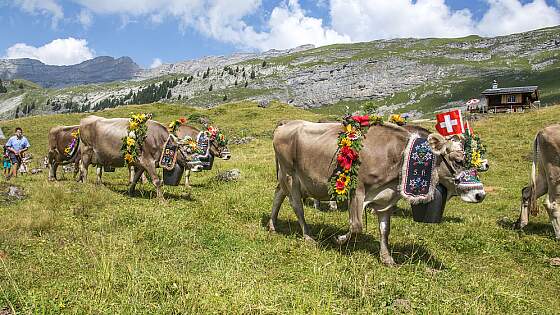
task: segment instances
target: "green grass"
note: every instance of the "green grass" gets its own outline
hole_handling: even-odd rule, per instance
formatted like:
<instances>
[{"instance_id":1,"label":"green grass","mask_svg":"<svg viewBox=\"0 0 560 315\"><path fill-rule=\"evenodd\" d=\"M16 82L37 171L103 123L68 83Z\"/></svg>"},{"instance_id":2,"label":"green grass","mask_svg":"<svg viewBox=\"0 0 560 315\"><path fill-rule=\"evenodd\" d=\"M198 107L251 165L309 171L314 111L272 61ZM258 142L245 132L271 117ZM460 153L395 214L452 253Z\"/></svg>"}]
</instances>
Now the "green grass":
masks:
<instances>
[{"instance_id":1,"label":"green grass","mask_svg":"<svg viewBox=\"0 0 560 315\"><path fill-rule=\"evenodd\" d=\"M434 225L412 222L409 206L402 202L393 220L390 247L400 267L388 269L378 261L378 235L375 218L370 215L365 233L347 246L339 247L333 244L332 237L347 230L347 213L343 211L322 212L306 207L306 218L319 242L315 247L302 241L297 221L287 202L280 213L279 234L270 234L264 226L269 216L275 179L271 134L278 120L295 118L317 121L324 116L276 103L264 110L253 103L237 103L206 110L158 104L123 107L97 113L107 117L125 117L132 111L154 112L156 120L167 122L174 118L195 113L207 115L230 136L256 135L257 140L245 145L231 146L233 160L216 162L214 170L192 175L193 189L186 191L179 187L165 187L166 202L159 202L151 185L143 184L134 198L126 195L126 171L104 174L105 186L95 186L92 175L88 184L78 184L69 179L54 183L47 182L46 173L20 177L13 181L29 194L25 200L0 206L0 309L5 305L21 313L275 313L391 313L401 311L419 313L521 313L554 314L560 308L560 275L558 268L549 266L547 259L560 256L560 250L544 213L533 219L523 234L508 227L517 217L520 189L526 184L530 164L527 158L535 131L559 120L560 106L524 114L496 116L472 123L485 141L492 167L482 178L489 192L483 204L465 204L454 198L447 206L443 224ZM37 157L46 153L46 131L55 124L76 124L84 113L35 117L0 122L0 127L11 131L17 124L23 127L32 144L31 152ZM242 177L238 182L224 183L214 180L216 172L239 167ZM398 299L408 300L411 308L407 310L396 303ZM505 217L507 224L498 223Z\"/></svg>"}]
</instances>

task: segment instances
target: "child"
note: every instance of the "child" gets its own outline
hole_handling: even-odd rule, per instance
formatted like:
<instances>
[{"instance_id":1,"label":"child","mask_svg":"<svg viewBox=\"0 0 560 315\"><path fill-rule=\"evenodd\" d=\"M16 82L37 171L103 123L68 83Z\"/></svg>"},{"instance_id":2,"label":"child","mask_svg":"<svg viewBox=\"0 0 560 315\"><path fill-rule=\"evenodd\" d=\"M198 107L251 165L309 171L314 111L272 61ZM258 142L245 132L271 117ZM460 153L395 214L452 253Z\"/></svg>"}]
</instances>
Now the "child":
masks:
<instances>
[{"instance_id":1,"label":"child","mask_svg":"<svg viewBox=\"0 0 560 315\"><path fill-rule=\"evenodd\" d=\"M4 176L7 177L10 175L10 171L12 166L8 153L7 149L3 146L2 145L3 151L3 162Z\"/></svg>"}]
</instances>

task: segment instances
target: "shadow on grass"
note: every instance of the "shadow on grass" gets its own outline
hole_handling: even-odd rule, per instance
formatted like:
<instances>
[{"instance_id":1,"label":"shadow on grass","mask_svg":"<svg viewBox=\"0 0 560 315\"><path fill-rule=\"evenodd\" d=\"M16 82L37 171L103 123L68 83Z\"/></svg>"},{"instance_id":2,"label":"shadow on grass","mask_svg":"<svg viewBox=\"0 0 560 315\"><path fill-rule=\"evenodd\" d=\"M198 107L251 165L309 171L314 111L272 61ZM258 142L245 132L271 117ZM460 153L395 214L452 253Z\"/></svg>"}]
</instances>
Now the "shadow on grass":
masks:
<instances>
[{"instance_id":1,"label":"shadow on grass","mask_svg":"<svg viewBox=\"0 0 560 315\"><path fill-rule=\"evenodd\" d=\"M410 218L412 221L412 210L408 208L405 208L395 207L392 216L395 217L406 218ZM454 216L446 216L444 212L441 223L463 223L464 219L460 217Z\"/></svg>"},{"instance_id":2,"label":"shadow on grass","mask_svg":"<svg viewBox=\"0 0 560 315\"><path fill-rule=\"evenodd\" d=\"M497 221L497 225L504 229L513 231L518 233L522 235L524 234L531 235L536 235L548 237L553 238L555 237L553 229L551 223L533 222L529 221L527 225L522 229L516 228L516 221L512 220L508 218L502 218Z\"/></svg>"},{"instance_id":3,"label":"shadow on grass","mask_svg":"<svg viewBox=\"0 0 560 315\"><path fill-rule=\"evenodd\" d=\"M341 245L336 243L336 237L346 233L347 231L322 223L308 223L312 235L316 240L319 246L325 249L339 252L344 255L352 255L353 252L360 251L366 252L372 255L379 256L380 248L379 241L374 236L378 236L377 225L361 234L355 236L345 244ZM428 248L420 244L388 244L392 255L395 261L398 265L413 264L420 262L433 269L441 270L446 269L443 263L432 254ZM301 237L301 229L297 221L283 220L279 218L276 225L276 233L288 236L296 235ZM263 214L261 218L261 225L267 229L270 216Z\"/></svg>"},{"instance_id":4,"label":"shadow on grass","mask_svg":"<svg viewBox=\"0 0 560 315\"><path fill-rule=\"evenodd\" d=\"M131 196L128 191L128 186L124 186L115 184L111 184L105 183L105 187L110 190L116 193L129 197L133 198L148 199L157 199L156 192L155 190L147 190L137 187ZM195 200L188 190L178 194L170 193L166 186L163 186L163 191L164 199L169 200L195 201Z\"/></svg>"}]
</instances>

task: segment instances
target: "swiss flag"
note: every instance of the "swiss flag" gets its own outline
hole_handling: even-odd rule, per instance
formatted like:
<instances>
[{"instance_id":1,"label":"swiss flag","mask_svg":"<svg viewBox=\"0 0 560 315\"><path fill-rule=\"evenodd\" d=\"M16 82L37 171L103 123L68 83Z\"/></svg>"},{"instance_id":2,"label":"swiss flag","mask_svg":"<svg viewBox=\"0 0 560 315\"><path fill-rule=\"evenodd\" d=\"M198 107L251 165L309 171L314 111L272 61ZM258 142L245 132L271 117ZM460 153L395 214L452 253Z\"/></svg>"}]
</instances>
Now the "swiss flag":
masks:
<instances>
[{"instance_id":1,"label":"swiss flag","mask_svg":"<svg viewBox=\"0 0 560 315\"><path fill-rule=\"evenodd\" d=\"M457 109L452 111L436 114L436 118L437 122L435 127L438 132L443 136L447 136L459 134L463 134L465 130L464 129L463 118L462 120L461 110Z\"/></svg>"}]
</instances>

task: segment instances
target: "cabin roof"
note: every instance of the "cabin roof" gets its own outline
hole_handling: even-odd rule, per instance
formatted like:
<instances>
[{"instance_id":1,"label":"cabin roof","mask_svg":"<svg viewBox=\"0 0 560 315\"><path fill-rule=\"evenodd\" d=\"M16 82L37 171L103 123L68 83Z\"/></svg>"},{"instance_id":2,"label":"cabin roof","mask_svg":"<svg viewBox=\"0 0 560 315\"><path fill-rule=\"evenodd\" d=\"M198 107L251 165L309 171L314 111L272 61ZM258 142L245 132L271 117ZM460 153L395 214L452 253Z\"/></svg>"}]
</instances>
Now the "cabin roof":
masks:
<instances>
[{"instance_id":1,"label":"cabin roof","mask_svg":"<svg viewBox=\"0 0 560 315\"><path fill-rule=\"evenodd\" d=\"M538 86L526 86L522 87L515 87L503 88L491 89L487 89L482 92L482 95L501 95L505 94L526 93L531 93L535 92L538 88Z\"/></svg>"}]
</instances>

